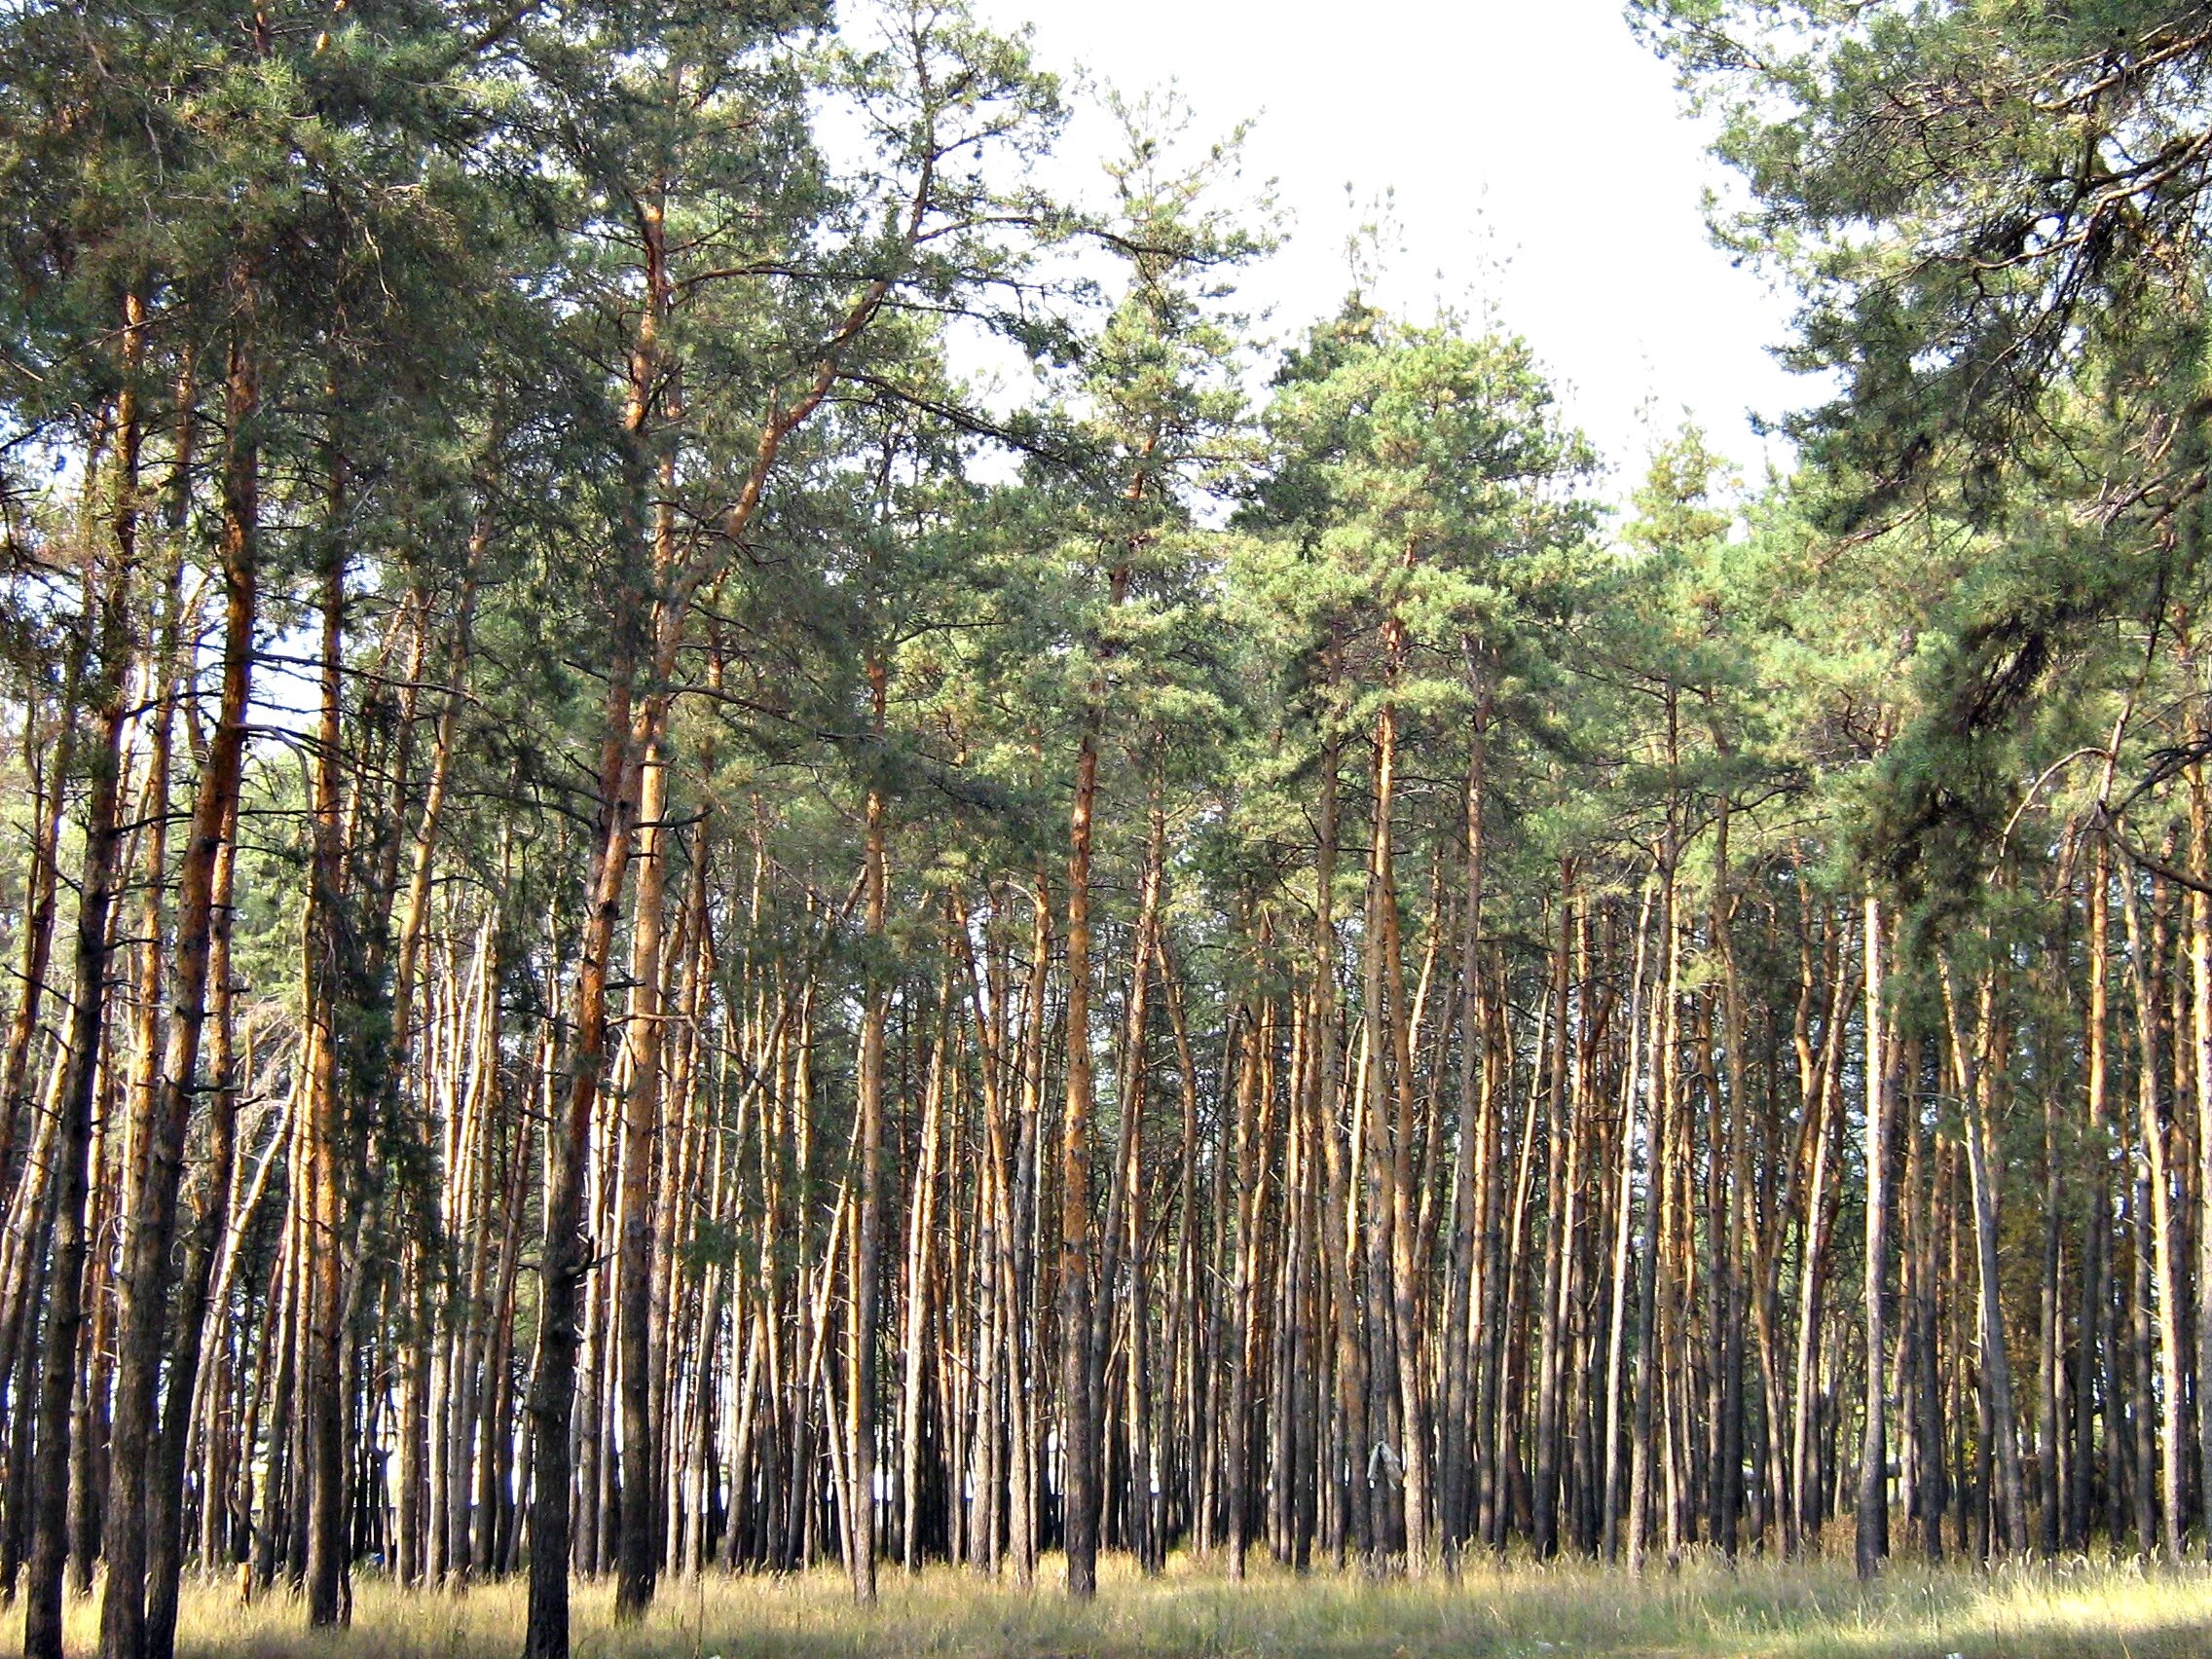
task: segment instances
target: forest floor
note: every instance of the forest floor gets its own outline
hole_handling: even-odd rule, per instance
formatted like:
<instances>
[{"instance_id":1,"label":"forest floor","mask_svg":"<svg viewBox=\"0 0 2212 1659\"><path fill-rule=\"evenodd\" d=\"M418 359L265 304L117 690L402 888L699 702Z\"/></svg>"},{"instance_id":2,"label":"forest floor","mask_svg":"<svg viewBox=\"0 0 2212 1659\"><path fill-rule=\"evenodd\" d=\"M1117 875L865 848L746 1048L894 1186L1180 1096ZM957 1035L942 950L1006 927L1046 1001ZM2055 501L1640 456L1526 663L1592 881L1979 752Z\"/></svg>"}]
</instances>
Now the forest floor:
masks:
<instances>
[{"instance_id":1,"label":"forest floor","mask_svg":"<svg viewBox=\"0 0 2212 1659\"><path fill-rule=\"evenodd\" d=\"M607 1587L578 1588L572 1647L576 1659L822 1659L903 1655L960 1659L1560 1659L1580 1655L1775 1656L1781 1659L2181 1659L2212 1654L2212 1569L2150 1570L2076 1561L2069 1567L2011 1566L1991 1572L1896 1564L1872 1587L1861 1587L1846 1562L1693 1564L1639 1581L1589 1565L1488 1565L1454 1581L1378 1584L1320 1572L1302 1578L1263 1565L1240 1586L1203 1566L1181 1562L1149 1581L1121 1562L1102 1563L1102 1589L1092 1605L1073 1606L1056 1591L1056 1561L1034 1595L940 1567L912 1580L887 1567L877 1607L854 1609L839 1575L827 1571L787 1578L723 1577L666 1583L648 1620L617 1631ZM311 1636L292 1596L268 1596L245 1607L231 1587L206 1581L187 1591L178 1659L507 1659L519 1649L525 1593L519 1580L454 1593L408 1593L367 1576L356 1583L351 1629ZM96 1629L92 1604L74 1606L70 1651L90 1650ZM20 1652L19 1616L0 1636L0 1659Z\"/></svg>"}]
</instances>

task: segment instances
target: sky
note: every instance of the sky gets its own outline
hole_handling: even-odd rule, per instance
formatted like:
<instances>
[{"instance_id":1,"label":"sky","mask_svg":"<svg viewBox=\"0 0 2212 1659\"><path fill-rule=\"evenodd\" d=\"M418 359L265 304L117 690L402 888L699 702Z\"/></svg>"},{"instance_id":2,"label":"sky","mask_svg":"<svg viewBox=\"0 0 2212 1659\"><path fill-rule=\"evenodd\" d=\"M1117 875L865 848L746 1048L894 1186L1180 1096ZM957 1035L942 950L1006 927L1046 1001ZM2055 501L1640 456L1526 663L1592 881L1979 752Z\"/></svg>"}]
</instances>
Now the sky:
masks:
<instances>
[{"instance_id":1,"label":"sky","mask_svg":"<svg viewBox=\"0 0 2212 1659\"><path fill-rule=\"evenodd\" d=\"M1652 443L1691 414L1749 479L1788 457L1784 444L1752 434L1751 414L1777 415L1811 400L1808 387L1768 354L1788 334L1788 296L1710 243L1701 208L1704 191L1727 184L1725 170L1706 154L1709 129L1686 113L1669 68L1631 34L1619 0L978 0L978 11L1001 27L1029 23L1041 66L1100 77L1129 94L1173 84L1195 112L1194 137L1215 138L1247 119L1246 186L1272 180L1290 237L1241 286L1246 304L1269 310L1277 335L1332 310L1349 285L1345 242L1387 189L1398 233L1379 298L1423 320L1441 304L1526 336L1551 373L1567 412L1616 467L1611 490L1624 495ZM1070 129L1061 163L1091 174L1115 138L1103 116L1089 115Z\"/></svg>"}]
</instances>

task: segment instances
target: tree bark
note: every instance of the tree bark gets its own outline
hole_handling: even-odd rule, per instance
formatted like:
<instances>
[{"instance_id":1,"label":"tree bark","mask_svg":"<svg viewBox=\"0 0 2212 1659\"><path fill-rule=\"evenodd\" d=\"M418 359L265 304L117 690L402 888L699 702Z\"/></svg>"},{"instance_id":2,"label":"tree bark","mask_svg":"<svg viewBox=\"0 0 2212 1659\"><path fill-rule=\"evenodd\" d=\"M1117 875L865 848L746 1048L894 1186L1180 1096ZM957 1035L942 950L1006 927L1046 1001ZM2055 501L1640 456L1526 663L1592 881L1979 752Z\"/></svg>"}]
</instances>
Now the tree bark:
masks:
<instances>
[{"instance_id":1,"label":"tree bark","mask_svg":"<svg viewBox=\"0 0 2212 1659\"><path fill-rule=\"evenodd\" d=\"M2132 871L2122 889L2137 1033L2138 1130L2143 1149L2143 1180L2148 1187L2157 1306L2158 1386L2156 1398L2150 1397L2150 1378L2142 1379L2146 1393L2140 1408L2157 1442L2160 1483L2160 1546L2169 1565L2183 1561L2183 1531L2188 1493L2184 1471L2188 1440L2181 1316L2184 1302L2165 1126L2161 1120L2157 1072L2158 1035L2154 977Z\"/></svg>"},{"instance_id":2,"label":"tree bark","mask_svg":"<svg viewBox=\"0 0 2212 1659\"><path fill-rule=\"evenodd\" d=\"M72 959L74 992L51 1172L51 1265L31 1477L32 1510L23 1650L26 1659L62 1659L64 1576L70 1549L68 1498L71 1482L73 1404L78 1387L87 1258L88 1161L104 1018L110 947L109 927L120 865L119 805L129 614L129 563L121 547L104 576L89 559L83 583L87 609L97 608L97 657L88 677L81 669L69 678L89 686L88 708L94 736L88 758L90 784ZM226 471L226 545L242 542L250 568L254 466L251 452L234 424L233 454ZM251 414L250 359L233 348L232 406L235 413ZM57 788L73 757L66 744L55 758Z\"/></svg>"},{"instance_id":3,"label":"tree bark","mask_svg":"<svg viewBox=\"0 0 2212 1659\"><path fill-rule=\"evenodd\" d=\"M1864 983L1865 1194L1864 1339L1865 1345L1862 1438L1855 1511L1855 1564L1862 1581L1874 1577L1888 1554L1888 1456L1885 1414L1886 1289L1891 1203L1888 1169L1891 1122L1888 1063L1883 1041L1886 1015L1881 907L1878 899L1870 892L1863 901Z\"/></svg>"},{"instance_id":4,"label":"tree bark","mask_svg":"<svg viewBox=\"0 0 2212 1659\"><path fill-rule=\"evenodd\" d=\"M864 963L865 990L857 1074L861 1182L855 1248L851 1347L848 1369L847 1435L849 1466L845 1519L853 1594L858 1602L870 1604L876 1595L875 1495L877 1343L883 1186L883 1083L888 1002L884 984L889 965L881 961L887 917L886 804L879 781L869 778L865 806L865 931L871 956ZM879 654L867 666L873 737L878 748L884 742L888 677Z\"/></svg>"},{"instance_id":5,"label":"tree bark","mask_svg":"<svg viewBox=\"0 0 2212 1659\"><path fill-rule=\"evenodd\" d=\"M1993 1446L1997 1485L1994 1508L2007 1552L2028 1547L2025 1501L2002 1306L1998 1245L1998 1205L1986 1057L1993 1021L1994 982L1985 973L1979 991L1975 1025L1971 1033L1964 1027L1956 993L1947 971L1941 985L1958 1086L1968 1111L1965 1137L1971 1187L1973 1239L1978 1277L1977 1303L1982 1382Z\"/></svg>"}]
</instances>

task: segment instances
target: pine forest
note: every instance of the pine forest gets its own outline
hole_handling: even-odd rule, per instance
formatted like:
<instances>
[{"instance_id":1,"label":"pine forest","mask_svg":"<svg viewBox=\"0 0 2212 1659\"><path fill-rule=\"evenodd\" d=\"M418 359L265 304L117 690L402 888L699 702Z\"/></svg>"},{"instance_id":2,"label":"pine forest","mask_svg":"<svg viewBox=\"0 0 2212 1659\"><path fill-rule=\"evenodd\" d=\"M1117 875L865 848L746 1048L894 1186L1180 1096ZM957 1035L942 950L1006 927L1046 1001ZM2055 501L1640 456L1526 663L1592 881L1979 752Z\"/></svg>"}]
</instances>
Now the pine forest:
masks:
<instances>
[{"instance_id":1,"label":"pine forest","mask_svg":"<svg viewBox=\"0 0 2212 1659\"><path fill-rule=\"evenodd\" d=\"M697 1652L663 1620L696 1592L801 1595L853 1652L915 1583L1056 1618L1151 1593L1445 1609L1473 1583L1558 1572L1585 1601L1821 1574L1835 1599L2112 1572L2106 1595L2184 1598L2162 1652L2212 1641L2212 12L2175 0L1636 0L1620 20L1711 128L1711 235L1788 296L1784 358L1809 387L1762 475L1711 427L1659 416L1641 454L1602 453L1540 354L1493 307L1385 304L1388 225L1355 240L1321 315L1264 315L1244 291L1295 235L1244 160L1243 112L1100 83L949 0L7 0L0 29L0 1588L24 1659L294 1651L223 1642L209 1608L268 1608L270 1641L505 1596L486 1653ZM306 1653L455 1653L439 1612L414 1638ZM1089 1624L1006 1652L1120 1652ZM1709 1629L1687 1651L1801 1651ZM1234 1634L1143 1651L1259 1652Z\"/></svg>"}]
</instances>

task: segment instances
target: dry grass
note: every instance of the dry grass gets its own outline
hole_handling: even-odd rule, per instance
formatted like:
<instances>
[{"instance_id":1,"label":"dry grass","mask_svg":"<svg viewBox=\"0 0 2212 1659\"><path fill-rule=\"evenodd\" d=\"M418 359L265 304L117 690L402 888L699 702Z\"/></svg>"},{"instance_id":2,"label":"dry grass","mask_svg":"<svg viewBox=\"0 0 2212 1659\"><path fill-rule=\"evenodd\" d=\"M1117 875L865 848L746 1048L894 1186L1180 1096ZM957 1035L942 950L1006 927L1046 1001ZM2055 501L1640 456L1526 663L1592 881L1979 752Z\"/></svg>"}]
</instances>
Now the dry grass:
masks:
<instances>
[{"instance_id":1,"label":"dry grass","mask_svg":"<svg viewBox=\"0 0 2212 1659\"><path fill-rule=\"evenodd\" d=\"M644 1625L615 1630L605 1587L579 1589L572 1645L577 1659L830 1659L833 1656L933 1655L947 1659L1269 1659L1275 1655L1319 1659L1567 1659L1573 1655L1756 1655L1789 1659L2181 1659L2212 1654L2212 1571L2153 1572L2080 1562L2054 1568L2019 1565L1993 1572L1898 1566L1866 1589L1840 1564L1723 1566L1702 1562L1639 1582L1585 1565L1483 1567L1453 1582L1377 1584L1320 1573L1303 1579L1264 1567L1240 1586L1200 1565L1179 1562L1162 1577L1147 1581L1115 1562L1091 1606L1072 1606L1053 1588L1027 1595L943 1568L911 1580L887 1570L877 1607L856 1610L835 1574L670 1582ZM179 1659L504 1659L518 1650L524 1598L520 1583L480 1586L463 1594L409 1594L368 1577L356 1584L353 1626L344 1633L306 1633L296 1600L279 1595L243 1607L228 1585L201 1584L187 1593ZM94 1611L89 1604L73 1609L71 1652L91 1648ZM19 1616L0 1635L0 1659L19 1652Z\"/></svg>"}]
</instances>

